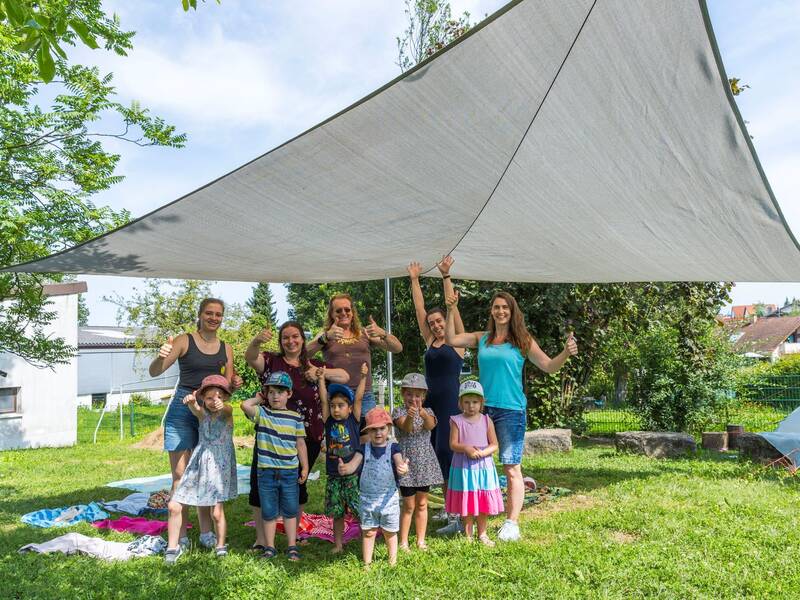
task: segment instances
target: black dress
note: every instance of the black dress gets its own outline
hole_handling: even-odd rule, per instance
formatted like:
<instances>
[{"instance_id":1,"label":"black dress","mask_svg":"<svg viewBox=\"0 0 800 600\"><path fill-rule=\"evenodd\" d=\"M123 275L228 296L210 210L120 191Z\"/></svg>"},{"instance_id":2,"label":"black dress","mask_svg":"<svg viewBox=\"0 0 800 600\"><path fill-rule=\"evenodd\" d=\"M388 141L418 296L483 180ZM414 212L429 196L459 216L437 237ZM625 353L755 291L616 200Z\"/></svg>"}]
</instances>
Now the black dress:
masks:
<instances>
[{"instance_id":1,"label":"black dress","mask_svg":"<svg viewBox=\"0 0 800 600\"><path fill-rule=\"evenodd\" d=\"M453 455L449 445L450 427L450 417L460 413L458 402L458 395L463 359L453 347L445 344L439 347L429 346L424 355L426 382L428 386L428 391L425 405L432 409L437 419L437 424L431 433L431 440L445 480L447 480Z\"/></svg>"}]
</instances>

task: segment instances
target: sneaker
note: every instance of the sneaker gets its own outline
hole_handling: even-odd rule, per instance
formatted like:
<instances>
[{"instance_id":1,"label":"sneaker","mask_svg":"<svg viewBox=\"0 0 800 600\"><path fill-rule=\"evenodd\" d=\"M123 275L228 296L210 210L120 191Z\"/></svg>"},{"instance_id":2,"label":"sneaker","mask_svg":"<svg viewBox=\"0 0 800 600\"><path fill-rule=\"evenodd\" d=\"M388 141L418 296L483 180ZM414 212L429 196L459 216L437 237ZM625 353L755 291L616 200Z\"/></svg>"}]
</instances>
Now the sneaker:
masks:
<instances>
[{"instance_id":1,"label":"sneaker","mask_svg":"<svg viewBox=\"0 0 800 600\"><path fill-rule=\"evenodd\" d=\"M200 533L199 539L200 545L206 548L215 548L217 541L216 536L213 532L209 531L210 532Z\"/></svg>"},{"instance_id":2,"label":"sneaker","mask_svg":"<svg viewBox=\"0 0 800 600\"><path fill-rule=\"evenodd\" d=\"M191 548L191 543L190 539L186 536L179 538L179 547L181 548L182 552L186 552L190 550Z\"/></svg>"},{"instance_id":3,"label":"sneaker","mask_svg":"<svg viewBox=\"0 0 800 600\"><path fill-rule=\"evenodd\" d=\"M464 532L464 527L459 516L452 516L454 517L449 517L447 525L441 528L437 529L436 533L440 535L453 535Z\"/></svg>"},{"instance_id":4,"label":"sneaker","mask_svg":"<svg viewBox=\"0 0 800 600\"><path fill-rule=\"evenodd\" d=\"M165 552L165 564L170 565L174 565L182 554L185 552L180 544L177 548L171 549L168 548Z\"/></svg>"},{"instance_id":5,"label":"sneaker","mask_svg":"<svg viewBox=\"0 0 800 600\"><path fill-rule=\"evenodd\" d=\"M498 539L502 541L518 541L520 538L520 533L519 526L516 522L506 519L498 532Z\"/></svg>"},{"instance_id":6,"label":"sneaker","mask_svg":"<svg viewBox=\"0 0 800 600\"><path fill-rule=\"evenodd\" d=\"M224 546L216 547L215 550L215 554L217 558L222 558L226 557L228 553L228 549L227 545L222 545Z\"/></svg>"}]
</instances>

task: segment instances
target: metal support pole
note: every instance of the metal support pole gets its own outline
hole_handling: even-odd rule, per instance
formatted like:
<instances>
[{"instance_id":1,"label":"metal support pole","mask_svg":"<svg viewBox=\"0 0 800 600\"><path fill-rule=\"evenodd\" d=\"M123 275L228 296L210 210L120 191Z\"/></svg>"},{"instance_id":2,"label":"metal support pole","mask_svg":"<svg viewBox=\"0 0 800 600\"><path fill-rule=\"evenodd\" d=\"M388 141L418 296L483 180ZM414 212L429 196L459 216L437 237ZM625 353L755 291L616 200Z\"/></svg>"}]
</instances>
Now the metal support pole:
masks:
<instances>
[{"instance_id":1,"label":"metal support pole","mask_svg":"<svg viewBox=\"0 0 800 600\"><path fill-rule=\"evenodd\" d=\"M391 297L390 278L386 277L384 281L385 293L385 328L387 333L391 335ZM386 358L389 401L390 411L393 412L394 406L393 372L393 364L392 353L387 350L387 360Z\"/></svg>"}]
</instances>

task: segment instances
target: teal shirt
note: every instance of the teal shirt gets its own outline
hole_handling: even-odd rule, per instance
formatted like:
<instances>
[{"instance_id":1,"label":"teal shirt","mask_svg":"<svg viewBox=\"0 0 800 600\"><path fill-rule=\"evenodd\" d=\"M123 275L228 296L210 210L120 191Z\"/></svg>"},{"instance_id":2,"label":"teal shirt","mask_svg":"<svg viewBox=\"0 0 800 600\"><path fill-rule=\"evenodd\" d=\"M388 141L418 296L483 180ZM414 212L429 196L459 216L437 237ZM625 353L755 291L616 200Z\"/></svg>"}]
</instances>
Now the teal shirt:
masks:
<instances>
[{"instance_id":1,"label":"teal shirt","mask_svg":"<svg viewBox=\"0 0 800 600\"><path fill-rule=\"evenodd\" d=\"M522 376L525 358L518 348L507 342L500 344L486 345L487 335L483 335L479 341L478 348L478 365L480 382L484 389L486 406L510 410L526 410L527 402L524 392Z\"/></svg>"}]
</instances>

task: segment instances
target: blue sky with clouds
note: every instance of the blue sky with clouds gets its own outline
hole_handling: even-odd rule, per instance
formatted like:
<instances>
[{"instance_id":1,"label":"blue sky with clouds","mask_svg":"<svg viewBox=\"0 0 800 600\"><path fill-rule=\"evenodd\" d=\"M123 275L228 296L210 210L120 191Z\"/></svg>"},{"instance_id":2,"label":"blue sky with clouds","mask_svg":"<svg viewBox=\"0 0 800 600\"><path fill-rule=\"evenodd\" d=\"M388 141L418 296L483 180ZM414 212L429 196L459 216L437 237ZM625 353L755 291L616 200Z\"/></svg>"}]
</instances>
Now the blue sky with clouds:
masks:
<instances>
[{"instance_id":1,"label":"blue sky with clouds","mask_svg":"<svg viewBox=\"0 0 800 600\"><path fill-rule=\"evenodd\" d=\"M97 197L95 202L129 210L138 217L191 191L263 153L312 126L398 75L396 39L406 25L403 0L306 0L302 2L241 0L209 0L195 11L184 13L178 0L105 1L107 9L118 14L125 28L135 30L134 50L125 58L86 49L74 50L73 59L112 72L122 102L137 100L190 136L186 149L140 148L114 140L107 146L122 155L118 170L126 181ZM764 168L791 228L800 235L800 194L795 183L800 169L800 113L797 107L800 82L800 0L708 0L711 17L727 71L752 86L737 99ZM102 298L114 292L126 295L142 281L129 278L82 276L89 286L90 324L107 325L116 323L115 307ZM740 284L734 289L734 303L779 302L786 296L800 296L800 284ZM505 2L485 0L451 0L452 12L470 11L474 21L502 6ZM230 302L245 302L253 284L228 282L216 286L214 292ZM252 216L263 221L263 240L286 233L270 230L269 214ZM274 285L280 318L285 317L286 306L283 286ZM203 233L212 245L226 242L211 231Z\"/></svg>"}]
</instances>

